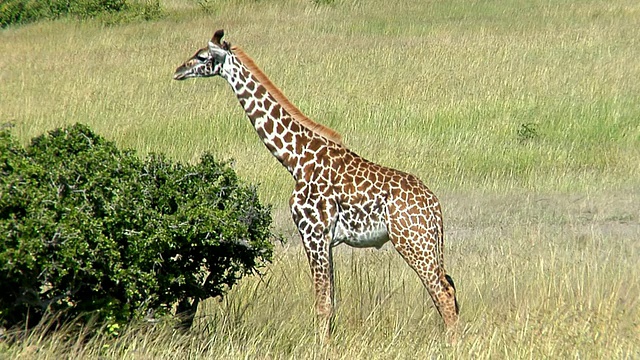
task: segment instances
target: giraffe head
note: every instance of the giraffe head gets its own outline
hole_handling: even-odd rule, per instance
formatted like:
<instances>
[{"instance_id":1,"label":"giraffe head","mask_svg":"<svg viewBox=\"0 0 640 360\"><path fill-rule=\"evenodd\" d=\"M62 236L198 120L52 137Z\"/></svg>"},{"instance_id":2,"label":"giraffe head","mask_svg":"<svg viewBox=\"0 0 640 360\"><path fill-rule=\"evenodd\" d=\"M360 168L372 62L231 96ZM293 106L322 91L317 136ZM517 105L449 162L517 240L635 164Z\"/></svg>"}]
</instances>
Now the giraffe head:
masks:
<instances>
[{"instance_id":1,"label":"giraffe head","mask_svg":"<svg viewBox=\"0 0 640 360\"><path fill-rule=\"evenodd\" d=\"M195 54L182 65L177 68L173 76L174 80L183 80L188 78L205 77L220 75L227 56L230 52L231 45L225 41L221 42L224 32L223 30L217 30L209 42L207 47L199 49Z\"/></svg>"}]
</instances>

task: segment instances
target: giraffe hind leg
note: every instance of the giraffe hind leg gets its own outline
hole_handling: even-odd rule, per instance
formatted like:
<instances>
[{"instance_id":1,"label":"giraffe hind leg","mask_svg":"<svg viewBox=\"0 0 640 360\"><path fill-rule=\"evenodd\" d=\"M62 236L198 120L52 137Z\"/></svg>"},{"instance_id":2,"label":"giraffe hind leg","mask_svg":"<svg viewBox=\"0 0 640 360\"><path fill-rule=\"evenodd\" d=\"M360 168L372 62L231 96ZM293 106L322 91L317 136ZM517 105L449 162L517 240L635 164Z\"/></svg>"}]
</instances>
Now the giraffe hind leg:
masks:
<instances>
[{"instance_id":1,"label":"giraffe hind leg","mask_svg":"<svg viewBox=\"0 0 640 360\"><path fill-rule=\"evenodd\" d=\"M451 276L447 274L445 274L445 278L449 284L450 284L454 291L454 298L456 314L459 314L460 310L459 304L455 295L457 290L456 289L455 284Z\"/></svg>"},{"instance_id":2,"label":"giraffe hind leg","mask_svg":"<svg viewBox=\"0 0 640 360\"><path fill-rule=\"evenodd\" d=\"M392 241L396 249L409 265L417 274L421 280L443 320L447 329L452 330L456 327L458 320L458 313L459 309L456 298L452 279L445 274L434 253L427 248L426 243L426 239L418 240L409 240L402 243L398 242L395 237Z\"/></svg>"},{"instance_id":3,"label":"giraffe hind leg","mask_svg":"<svg viewBox=\"0 0 640 360\"><path fill-rule=\"evenodd\" d=\"M452 283L451 278L446 275L443 277L438 277L438 281L435 283L425 283L425 286L429 292L448 330L453 330L457 325L459 317L459 305L456 298L456 290Z\"/></svg>"}]
</instances>

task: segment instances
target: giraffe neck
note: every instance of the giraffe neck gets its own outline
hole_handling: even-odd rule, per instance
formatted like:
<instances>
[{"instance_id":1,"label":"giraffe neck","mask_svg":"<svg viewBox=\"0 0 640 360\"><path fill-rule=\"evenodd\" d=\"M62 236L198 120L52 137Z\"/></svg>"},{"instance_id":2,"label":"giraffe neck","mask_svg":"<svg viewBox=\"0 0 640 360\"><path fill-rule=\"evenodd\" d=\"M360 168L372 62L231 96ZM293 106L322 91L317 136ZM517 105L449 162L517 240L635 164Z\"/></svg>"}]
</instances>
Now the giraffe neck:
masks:
<instances>
[{"instance_id":1,"label":"giraffe neck","mask_svg":"<svg viewBox=\"0 0 640 360\"><path fill-rule=\"evenodd\" d=\"M301 178L306 160L310 156L303 156L310 151L310 143L315 148L327 143L326 139L298 123L276 99L268 90L237 57L231 54L227 58L221 75L229 83L259 136L268 149L296 179Z\"/></svg>"}]
</instances>

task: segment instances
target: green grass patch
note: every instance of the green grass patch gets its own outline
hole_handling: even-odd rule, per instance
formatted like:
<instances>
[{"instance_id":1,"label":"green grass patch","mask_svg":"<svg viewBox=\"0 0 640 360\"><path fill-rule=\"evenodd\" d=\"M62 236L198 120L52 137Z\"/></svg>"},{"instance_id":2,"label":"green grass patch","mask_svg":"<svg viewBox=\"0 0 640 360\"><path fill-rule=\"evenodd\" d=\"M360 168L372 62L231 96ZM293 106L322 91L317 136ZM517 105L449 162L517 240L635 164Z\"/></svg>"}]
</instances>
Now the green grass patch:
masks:
<instances>
[{"instance_id":1,"label":"green grass patch","mask_svg":"<svg viewBox=\"0 0 640 360\"><path fill-rule=\"evenodd\" d=\"M5 0L0 5L0 28L19 25L44 20L49 20L70 17L81 19L96 18L107 24L112 24L135 20L148 20L157 19L162 13L159 0L51 0L47 1L27 0Z\"/></svg>"},{"instance_id":2,"label":"green grass patch","mask_svg":"<svg viewBox=\"0 0 640 360\"><path fill-rule=\"evenodd\" d=\"M264 151L227 85L220 79L176 83L171 80L171 71L208 39L214 28L226 27L230 41L243 47L298 106L311 117L342 132L350 148L373 161L415 173L435 189L480 189L501 191L512 188L577 191L594 189L604 183L617 188L637 186L640 159L640 104L637 60L640 49L634 40L639 34L635 2L599 3L534 2L527 5L517 1L401 4L392 12L387 4L373 7L336 2L330 6L299 2L224 2L214 13L201 13L196 3L174 1L164 4L170 14L164 21L105 28L97 24L42 23L3 31L3 95L0 117L15 124L18 135L24 139L51 128L80 120L123 145L145 152L162 151L181 160L193 161L207 148L219 153L221 158L235 158L240 174L261 184L264 199L281 202L288 197L290 181L286 172ZM518 134L521 125L536 124L537 136L522 143ZM23 56L37 48L38 57Z\"/></svg>"}]
</instances>

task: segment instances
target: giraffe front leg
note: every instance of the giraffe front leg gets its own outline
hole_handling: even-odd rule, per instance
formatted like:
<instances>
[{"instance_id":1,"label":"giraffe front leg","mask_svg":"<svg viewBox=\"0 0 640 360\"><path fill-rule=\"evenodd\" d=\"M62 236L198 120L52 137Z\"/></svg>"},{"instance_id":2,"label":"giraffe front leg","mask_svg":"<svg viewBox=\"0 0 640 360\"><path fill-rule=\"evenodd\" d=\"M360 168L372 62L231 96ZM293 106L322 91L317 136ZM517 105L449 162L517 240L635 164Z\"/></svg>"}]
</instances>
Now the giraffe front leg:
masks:
<instances>
[{"instance_id":1,"label":"giraffe front leg","mask_svg":"<svg viewBox=\"0 0 640 360\"><path fill-rule=\"evenodd\" d=\"M308 239L303 239L304 244L311 271L312 280L314 284L318 334L322 340L326 342L330 340L332 329L332 323L334 312L334 289L333 268L332 253L329 241Z\"/></svg>"},{"instance_id":2,"label":"giraffe front leg","mask_svg":"<svg viewBox=\"0 0 640 360\"><path fill-rule=\"evenodd\" d=\"M290 206L293 220L301 237L310 267L315 294L315 304L317 319L317 326L319 338L324 342L328 342L331 337L334 308L334 287L333 264L331 244L332 240L331 233L331 219L335 218L336 208L324 197L319 195L318 187L310 187L306 182L298 182L290 201Z\"/></svg>"}]
</instances>

